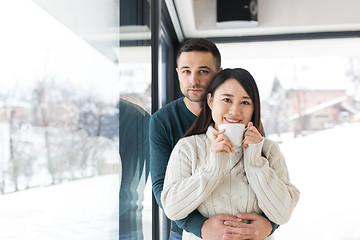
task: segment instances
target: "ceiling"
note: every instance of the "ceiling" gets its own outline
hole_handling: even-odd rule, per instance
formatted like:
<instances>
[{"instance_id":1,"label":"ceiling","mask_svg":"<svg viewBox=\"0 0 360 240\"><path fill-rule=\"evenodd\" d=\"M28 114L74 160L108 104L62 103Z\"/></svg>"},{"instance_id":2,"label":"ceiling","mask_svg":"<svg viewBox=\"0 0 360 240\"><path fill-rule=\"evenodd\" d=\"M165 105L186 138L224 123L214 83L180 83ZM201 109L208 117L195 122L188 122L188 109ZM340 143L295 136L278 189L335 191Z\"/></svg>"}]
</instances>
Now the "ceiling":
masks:
<instances>
[{"instance_id":1,"label":"ceiling","mask_svg":"<svg viewBox=\"0 0 360 240\"><path fill-rule=\"evenodd\" d=\"M343 0L339 5L339 1L317 0L304 0L300 1L294 0L257 0L258 12L258 21L257 25L252 27L248 24L238 21L233 22L225 27L219 27L216 20L216 16L217 0L165 0L168 9L177 34L180 39L198 37L212 38L217 37L228 37L251 36L302 33L327 32L360 31L360 14L357 12L360 8L360 2L356 0ZM225 0L219 0L220 2L225 3Z\"/></svg>"},{"instance_id":2,"label":"ceiling","mask_svg":"<svg viewBox=\"0 0 360 240\"><path fill-rule=\"evenodd\" d=\"M360 15L358 11L360 7L360 1L356 0L329 1L325 0L257 0L258 12L258 19L257 24L252 24L233 22L224 27L217 27L216 16L217 0L165 0L165 7L167 7L178 38L181 42L186 38L202 37L207 38L221 38L255 36L261 37L285 34L320 33L333 33L354 32L353 39L345 44L346 53L356 52L359 48L360 30ZM118 60L118 55L113 46L118 45L119 40L151 40L150 29L146 26L125 26L118 29L119 9L118 0L61 0L32 0L45 9L61 22L113 61ZM272 55L274 51L282 51L285 55L284 44L289 47L290 43L273 42L271 46L267 45L261 53ZM238 46L243 56L245 51L250 55L260 47L257 43L251 42ZM303 41L304 47L313 46L320 46L311 49L328 55L328 48L322 49L322 43L315 44ZM340 43L330 43L337 45L337 51L343 51ZM293 49L302 49L295 44ZM218 0L223 3L227 0ZM147 56L149 51L145 49Z\"/></svg>"}]
</instances>

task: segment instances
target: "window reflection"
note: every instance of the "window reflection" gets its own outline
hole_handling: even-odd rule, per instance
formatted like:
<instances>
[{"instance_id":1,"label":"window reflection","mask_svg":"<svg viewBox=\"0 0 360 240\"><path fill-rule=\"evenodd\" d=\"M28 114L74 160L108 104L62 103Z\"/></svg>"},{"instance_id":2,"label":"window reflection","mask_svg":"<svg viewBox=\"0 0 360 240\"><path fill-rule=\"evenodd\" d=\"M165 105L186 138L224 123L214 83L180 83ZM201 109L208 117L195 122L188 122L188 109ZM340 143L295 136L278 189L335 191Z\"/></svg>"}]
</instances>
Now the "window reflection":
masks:
<instances>
[{"instance_id":1,"label":"window reflection","mask_svg":"<svg viewBox=\"0 0 360 240\"><path fill-rule=\"evenodd\" d=\"M120 215L119 215L120 239L151 239L152 215L152 199L151 182L149 178L149 159L148 126L150 117L151 101L151 73L150 56L151 50L150 46L121 46L119 50L120 85L123 86L120 90L120 100L118 104L119 114L119 148L122 166L122 171L119 202Z\"/></svg>"},{"instance_id":2,"label":"window reflection","mask_svg":"<svg viewBox=\"0 0 360 240\"><path fill-rule=\"evenodd\" d=\"M122 172L119 199L119 207L120 211L119 218L119 239L133 240L151 239L152 234L152 194L150 180L148 180L149 172L149 157L148 128L151 109L151 53L150 42L151 38L150 23L150 2L146 0L137 1L127 0L120 0L120 45L118 51L118 63L120 79L120 100L118 105L119 111L119 149L122 166Z\"/></svg>"},{"instance_id":3,"label":"window reflection","mask_svg":"<svg viewBox=\"0 0 360 240\"><path fill-rule=\"evenodd\" d=\"M143 109L139 106L123 99L121 99L118 105L119 109L119 120L120 132L119 140L122 169L119 206L120 212L119 216L120 220L120 239L143 239L142 216L145 186L149 173L149 135L148 131L150 115Z\"/></svg>"}]
</instances>

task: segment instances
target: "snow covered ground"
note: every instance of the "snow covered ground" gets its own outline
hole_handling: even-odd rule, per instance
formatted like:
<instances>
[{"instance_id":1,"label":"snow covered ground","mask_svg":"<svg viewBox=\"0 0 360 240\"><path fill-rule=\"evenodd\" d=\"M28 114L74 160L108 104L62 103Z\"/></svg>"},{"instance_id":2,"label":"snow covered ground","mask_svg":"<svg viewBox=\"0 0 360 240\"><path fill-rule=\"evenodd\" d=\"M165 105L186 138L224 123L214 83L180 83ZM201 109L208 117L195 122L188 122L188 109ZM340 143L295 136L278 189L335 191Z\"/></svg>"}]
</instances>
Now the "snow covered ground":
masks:
<instances>
[{"instance_id":1,"label":"snow covered ground","mask_svg":"<svg viewBox=\"0 0 360 240\"><path fill-rule=\"evenodd\" d=\"M55 186L32 189L10 194L0 195L0 239L5 240L9 239L14 240L40 240L45 239L50 240L114 240L118 239L118 205L119 175L108 175L93 178L60 184Z\"/></svg>"},{"instance_id":2,"label":"snow covered ground","mask_svg":"<svg viewBox=\"0 0 360 240\"><path fill-rule=\"evenodd\" d=\"M276 240L301 240L305 239L316 240L322 239L333 240L360 240L359 222L360 208L360 157L358 152L359 146L357 134L360 134L360 123L346 125L285 141L280 145L286 159L291 179L301 192L300 200L289 222L281 226L275 233ZM117 239L118 227L118 201L119 179L117 175L97 177L44 188L38 188L0 196L0 239L27 240L57 239L92 240L110 240ZM151 186L146 184L143 218L145 240L151 240Z\"/></svg>"},{"instance_id":3,"label":"snow covered ground","mask_svg":"<svg viewBox=\"0 0 360 240\"><path fill-rule=\"evenodd\" d=\"M360 155L358 151L360 147L358 140L360 132L360 123L341 126L315 133L311 135L288 140L280 145L286 159L290 175L291 180L299 189L301 193L300 200L289 222L279 228L275 233L275 238L278 240L322 239L333 240L360 240L360 234L359 226L360 206Z\"/></svg>"}]
</instances>

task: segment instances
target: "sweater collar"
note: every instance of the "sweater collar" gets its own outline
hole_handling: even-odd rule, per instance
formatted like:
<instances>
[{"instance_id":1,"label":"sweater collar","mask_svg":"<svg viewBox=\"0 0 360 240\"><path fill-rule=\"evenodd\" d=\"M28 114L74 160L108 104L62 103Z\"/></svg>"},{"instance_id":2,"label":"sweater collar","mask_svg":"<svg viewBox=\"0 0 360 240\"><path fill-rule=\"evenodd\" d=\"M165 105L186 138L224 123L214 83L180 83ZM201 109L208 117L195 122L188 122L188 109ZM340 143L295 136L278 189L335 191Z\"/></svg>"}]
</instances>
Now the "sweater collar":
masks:
<instances>
[{"instance_id":1,"label":"sweater collar","mask_svg":"<svg viewBox=\"0 0 360 240\"><path fill-rule=\"evenodd\" d=\"M213 132L217 131L214 127L212 123L208 128L206 132L207 137L209 138L211 143L214 141L213 138Z\"/></svg>"}]
</instances>

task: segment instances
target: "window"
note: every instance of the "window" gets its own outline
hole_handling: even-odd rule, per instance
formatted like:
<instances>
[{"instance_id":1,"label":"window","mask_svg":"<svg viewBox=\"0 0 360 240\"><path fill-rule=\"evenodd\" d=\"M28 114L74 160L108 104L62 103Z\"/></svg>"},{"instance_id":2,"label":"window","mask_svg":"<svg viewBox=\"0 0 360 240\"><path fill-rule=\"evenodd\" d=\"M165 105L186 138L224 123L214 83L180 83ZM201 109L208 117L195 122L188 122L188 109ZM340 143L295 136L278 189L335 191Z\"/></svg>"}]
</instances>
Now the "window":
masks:
<instances>
[{"instance_id":1,"label":"window","mask_svg":"<svg viewBox=\"0 0 360 240\"><path fill-rule=\"evenodd\" d=\"M360 195L355 190L360 179L357 170L359 166L358 160L356 133L360 131L359 119L360 114L359 97L360 73L357 66L360 62L360 54L356 47L359 43L359 39L334 39L268 42L218 44L223 60L223 67L241 67L250 71L257 82L259 88L262 105L262 119L267 137L279 142L282 151L285 157L291 180L299 189L301 193L300 200L289 222L275 231L275 239L302 239L306 238L317 239L356 239L360 237L360 233L356 227L356 217L360 212L357 203L360 199ZM336 221L336 228L326 231L333 223L334 219L347 219L347 221Z\"/></svg>"},{"instance_id":2,"label":"window","mask_svg":"<svg viewBox=\"0 0 360 240\"><path fill-rule=\"evenodd\" d=\"M0 209L1 239L118 239L118 195L119 191L118 112L117 105L119 98L119 69L115 53L110 51L118 41L104 40L101 36L112 35L112 31L118 27L118 4L114 1L89 1L86 7L79 7L80 1L67 1L54 1L6 0L0 2L0 26L2 37L0 44L0 62L2 66L0 74ZM96 11L97 17L93 17L92 10Z\"/></svg>"},{"instance_id":3,"label":"window","mask_svg":"<svg viewBox=\"0 0 360 240\"><path fill-rule=\"evenodd\" d=\"M129 0L127 1L120 1L120 45L117 51L118 53L120 81L119 124L119 147L122 167L119 200L119 207L120 211L119 218L119 239L140 239L150 240L152 237L152 197L151 180L149 176L150 159L149 152L149 122L152 109L152 90L151 39L151 32L149 22L150 9L147 1L137 1Z\"/></svg>"}]
</instances>

